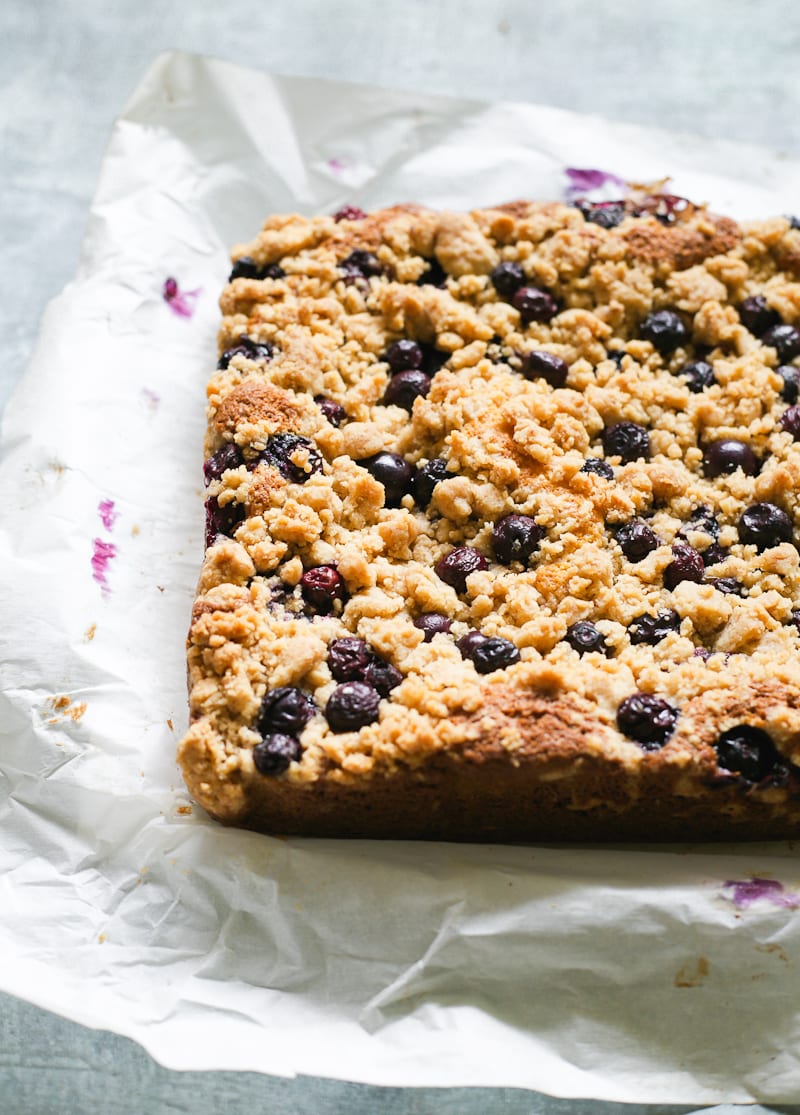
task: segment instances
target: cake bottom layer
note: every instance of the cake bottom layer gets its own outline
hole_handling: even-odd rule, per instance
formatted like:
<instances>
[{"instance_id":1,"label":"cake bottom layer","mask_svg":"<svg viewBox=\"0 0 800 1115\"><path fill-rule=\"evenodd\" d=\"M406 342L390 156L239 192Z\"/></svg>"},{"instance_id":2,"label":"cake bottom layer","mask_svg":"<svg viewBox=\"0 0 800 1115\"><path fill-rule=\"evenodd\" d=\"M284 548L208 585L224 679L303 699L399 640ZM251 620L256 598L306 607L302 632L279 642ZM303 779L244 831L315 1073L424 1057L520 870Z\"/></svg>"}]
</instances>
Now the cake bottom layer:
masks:
<instances>
[{"instance_id":1,"label":"cake bottom layer","mask_svg":"<svg viewBox=\"0 0 800 1115\"><path fill-rule=\"evenodd\" d=\"M761 801L734 785L695 788L690 797L673 793L662 774L644 774L635 787L617 782L612 771L604 774L598 764L587 763L578 773L549 781L537 761L524 759L517 765L495 759L477 763L444 754L420 769L371 778L368 784L343 785L324 778L306 786L269 778L249 783L240 812L224 814L210 810L219 821L275 835L505 843L552 842L696 842L789 839L800 835L800 808L793 801Z\"/></svg>"}]
</instances>

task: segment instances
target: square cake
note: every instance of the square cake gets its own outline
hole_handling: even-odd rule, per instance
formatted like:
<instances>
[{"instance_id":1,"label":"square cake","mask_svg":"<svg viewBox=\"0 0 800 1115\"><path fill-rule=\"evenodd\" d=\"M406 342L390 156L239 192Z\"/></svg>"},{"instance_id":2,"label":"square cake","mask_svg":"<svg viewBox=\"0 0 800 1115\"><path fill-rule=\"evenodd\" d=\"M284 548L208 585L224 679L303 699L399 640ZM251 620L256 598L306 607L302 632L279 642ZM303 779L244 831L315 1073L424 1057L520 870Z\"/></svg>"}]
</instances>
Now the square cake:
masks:
<instances>
[{"instance_id":1,"label":"square cake","mask_svg":"<svg viewBox=\"0 0 800 1115\"><path fill-rule=\"evenodd\" d=\"M191 723L178 755L194 799L219 821L277 834L488 841L784 839L800 832L800 507L800 370L800 231L789 217L742 225L672 195L634 193L622 202L564 204L521 201L464 213L398 206L367 214L350 206L331 217L271 216L251 243L237 247L223 296L218 366L208 385L206 548L188 642Z\"/></svg>"}]
</instances>

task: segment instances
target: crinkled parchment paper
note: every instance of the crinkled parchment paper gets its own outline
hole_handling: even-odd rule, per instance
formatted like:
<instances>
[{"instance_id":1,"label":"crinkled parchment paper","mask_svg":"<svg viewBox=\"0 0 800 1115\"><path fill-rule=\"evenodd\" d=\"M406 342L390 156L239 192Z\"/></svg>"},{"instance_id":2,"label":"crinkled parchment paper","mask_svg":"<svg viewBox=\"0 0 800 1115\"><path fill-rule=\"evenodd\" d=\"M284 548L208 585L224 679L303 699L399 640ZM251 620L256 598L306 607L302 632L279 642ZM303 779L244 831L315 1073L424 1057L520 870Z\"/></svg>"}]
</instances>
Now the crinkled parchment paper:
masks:
<instances>
[{"instance_id":1,"label":"crinkled parchment paper","mask_svg":"<svg viewBox=\"0 0 800 1115\"><path fill-rule=\"evenodd\" d=\"M116 125L102 171L78 275L46 313L36 354L6 414L0 485L0 632L3 690L0 720L0 987L79 1021L132 1036L168 1067L311 1074L394 1085L515 1085L566 1096L645 1102L791 1101L800 1099L800 868L790 846L703 848L540 848L285 840L222 829L190 805L174 761L175 744L185 725L184 639L202 547L201 464L205 382L215 358L216 299L227 272L227 247L252 235L270 210L330 211L346 200L368 207L408 200L458 207L564 194L564 166L602 167L639 182L671 175L673 189L740 218L791 211L800 196L800 165L755 149L655 133L531 105L492 105L265 75L186 55L158 58ZM170 306L161 295L165 278L175 276L187 300Z\"/></svg>"}]
</instances>

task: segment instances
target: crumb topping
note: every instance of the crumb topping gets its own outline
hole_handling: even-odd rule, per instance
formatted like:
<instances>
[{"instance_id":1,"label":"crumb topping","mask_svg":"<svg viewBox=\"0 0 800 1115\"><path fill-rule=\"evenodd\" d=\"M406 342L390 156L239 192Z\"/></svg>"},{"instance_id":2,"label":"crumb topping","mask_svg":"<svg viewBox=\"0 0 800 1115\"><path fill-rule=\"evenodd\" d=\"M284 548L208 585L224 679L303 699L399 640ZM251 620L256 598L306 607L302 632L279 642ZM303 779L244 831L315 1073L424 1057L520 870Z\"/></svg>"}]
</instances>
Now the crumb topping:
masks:
<instances>
[{"instance_id":1,"label":"crumb topping","mask_svg":"<svg viewBox=\"0 0 800 1115\"><path fill-rule=\"evenodd\" d=\"M200 771L198 796L235 801L261 769L300 785L325 778L347 782L423 764L439 751L471 749L488 732L510 754L523 745L508 710L545 696L564 722L588 725L580 747L627 767L665 763L690 780L719 776L714 739L743 722L768 734L783 762L800 761L800 682L796 614L800 606L800 445L787 419L787 372L800 353L800 232L782 218L744 226L689 204L670 219L628 215L608 229L565 205L521 202L466 214L403 206L353 218L272 216L255 239L232 252L239 263L221 298L220 365L208 384L207 479L209 539L188 641L192 725L181 749L182 761ZM272 744L257 726L265 695L283 686L301 689L317 709L289 740ZM652 695L676 712L662 740L631 737L618 710L634 694ZM330 644L347 637L364 642L376 698L364 705L363 678L341 684L331 672ZM579 760L573 741L558 757L565 770ZM769 319L741 310L755 297ZM779 796L790 791L776 782L757 791ZM335 725L324 714L337 689Z\"/></svg>"}]
</instances>

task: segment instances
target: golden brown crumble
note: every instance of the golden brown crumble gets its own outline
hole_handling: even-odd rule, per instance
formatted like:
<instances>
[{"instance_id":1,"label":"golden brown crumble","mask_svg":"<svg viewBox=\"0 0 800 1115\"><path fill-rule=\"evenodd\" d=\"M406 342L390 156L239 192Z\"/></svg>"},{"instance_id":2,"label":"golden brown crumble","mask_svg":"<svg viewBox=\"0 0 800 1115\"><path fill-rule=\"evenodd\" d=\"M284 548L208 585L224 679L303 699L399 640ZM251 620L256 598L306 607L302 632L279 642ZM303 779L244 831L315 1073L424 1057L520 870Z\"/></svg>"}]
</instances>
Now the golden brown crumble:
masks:
<instances>
[{"instance_id":1,"label":"golden brown crumble","mask_svg":"<svg viewBox=\"0 0 800 1115\"><path fill-rule=\"evenodd\" d=\"M786 325L800 325L800 234L783 218L744 226L691 205L672 226L651 217L631 217L604 229L567 205L516 202L469 214L399 206L357 220L272 216L255 239L232 252L261 268L278 263L283 275L230 280L221 298L220 354L245 337L272 350L271 359L236 353L209 381L207 458L234 443L241 458L208 485L208 497L236 513L206 552L188 643L192 726L181 746L181 760L196 798L222 819L237 819L256 780L252 749L262 739L255 726L265 693L283 685L302 688L319 710L301 732L302 754L279 779L298 787L324 781L354 786L394 771L422 769L439 753L547 753L551 777L565 777L589 756L626 771L664 769L683 795L699 792L716 770L714 739L742 721L767 731L781 755L800 761L800 678L794 610L800 608L800 559L792 540L761 548L741 542L736 528L743 510L760 500L775 503L799 526L800 445L780 423L786 409L778 353L746 328L737 309L746 298L760 294ZM403 676L380 706L380 719L355 731L331 731L323 712L336 685L327 662L331 640L357 635ZM448 467L425 509L408 493L388 507L384 486L359 462L385 450L416 466L442 458ZM386 349L400 338L419 342L434 359L431 390L408 410L381 402L390 380ZM677 724L662 749L647 751L617 728L619 704L637 691L657 695L678 711ZM521 266L526 284L550 292L559 306L550 320L524 322L510 299L497 291L490 275L502 262ZM511 512L533 518L545 533L528 567L493 560L493 525ZM513 642L520 661L482 676L455 643L471 629ZM299 583L305 569L336 566L347 593L326 615L304 607ZM760 461L757 473L706 474L704 449L721 438L746 442ZM603 431L626 421L647 429L651 455L627 462L606 451ZM646 315L676 310L688 329L686 341L664 354L640 332ZM699 553L719 547L702 580L665 586L664 571L684 542ZM434 572L437 561L466 544L488 559L459 592ZM642 560L629 561L616 538L618 527L637 518L647 522L658 543ZM632 621L667 609L678 614L673 631L653 644L631 641ZM562 387L525 374L525 356L536 350L560 357L569 369ZM564 637L582 619L601 633L608 652L579 655ZM451 619L452 629L426 642L413 619L434 611ZM712 384L694 392L681 368L701 360L713 368ZM293 434L301 439L280 467L268 457L273 438ZM364 275L346 261L351 253L372 252L380 273ZM321 396L342 407L347 418L336 428L317 401ZM588 457L610 461L614 479L583 470ZM698 508L715 518L718 536L696 527ZM432 265L443 270L443 286L423 282ZM763 787L767 800L786 800L787 788ZM739 582L740 593L716 587L724 577Z\"/></svg>"}]
</instances>

